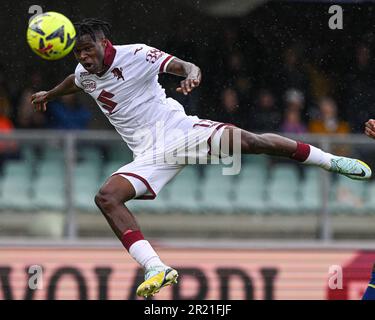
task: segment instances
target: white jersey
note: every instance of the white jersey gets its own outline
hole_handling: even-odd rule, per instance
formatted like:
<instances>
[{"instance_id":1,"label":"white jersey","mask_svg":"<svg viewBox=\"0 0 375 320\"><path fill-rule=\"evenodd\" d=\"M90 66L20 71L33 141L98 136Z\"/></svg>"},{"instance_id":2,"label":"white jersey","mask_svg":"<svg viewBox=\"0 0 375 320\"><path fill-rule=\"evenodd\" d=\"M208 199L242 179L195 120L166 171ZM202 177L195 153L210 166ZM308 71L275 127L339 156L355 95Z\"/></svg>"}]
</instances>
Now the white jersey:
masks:
<instances>
[{"instance_id":1,"label":"white jersey","mask_svg":"<svg viewBox=\"0 0 375 320\"><path fill-rule=\"evenodd\" d=\"M164 130L179 127L181 123L197 121L197 117L187 116L183 108L177 101L166 97L165 91L158 82L158 74L166 71L168 65L174 57L159 50L143 44L137 44L113 46L109 42L105 53L104 62L109 68L103 75L89 74L80 63L75 69L75 81L76 85L92 96L100 108L136 156L139 151L144 151L145 140L138 133L145 129L150 130L154 135L157 122L164 123Z\"/></svg>"}]
</instances>

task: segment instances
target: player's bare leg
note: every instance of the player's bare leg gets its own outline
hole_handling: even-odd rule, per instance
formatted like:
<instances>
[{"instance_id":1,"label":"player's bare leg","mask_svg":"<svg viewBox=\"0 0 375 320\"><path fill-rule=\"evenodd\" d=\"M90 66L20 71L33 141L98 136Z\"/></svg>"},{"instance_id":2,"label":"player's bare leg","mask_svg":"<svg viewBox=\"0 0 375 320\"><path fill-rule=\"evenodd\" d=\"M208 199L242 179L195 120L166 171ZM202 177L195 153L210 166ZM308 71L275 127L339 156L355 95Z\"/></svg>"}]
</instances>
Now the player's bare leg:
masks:
<instances>
[{"instance_id":1,"label":"player's bare leg","mask_svg":"<svg viewBox=\"0 0 375 320\"><path fill-rule=\"evenodd\" d=\"M305 164L318 166L326 170L344 175L352 179L359 180L365 180L371 178L371 170L369 166L360 160L333 155L311 145L296 141L279 135L270 133L260 134L256 134L237 128L227 127L224 131L220 142L225 145L229 145L229 151L233 153L233 143L234 137L233 130L241 130L240 134L241 140L241 152L244 154L265 154L275 156L287 157Z\"/></svg>"},{"instance_id":2,"label":"player's bare leg","mask_svg":"<svg viewBox=\"0 0 375 320\"><path fill-rule=\"evenodd\" d=\"M176 282L178 275L177 271L167 266L162 262L157 254L148 241L144 239L139 226L134 216L124 204L135 196L135 190L131 183L126 179L120 176L112 176L101 188L95 198L95 202L101 211L116 235L130 254L145 270L145 281L137 288L137 295L145 297L151 296L159 291L163 287Z\"/></svg>"}]
</instances>

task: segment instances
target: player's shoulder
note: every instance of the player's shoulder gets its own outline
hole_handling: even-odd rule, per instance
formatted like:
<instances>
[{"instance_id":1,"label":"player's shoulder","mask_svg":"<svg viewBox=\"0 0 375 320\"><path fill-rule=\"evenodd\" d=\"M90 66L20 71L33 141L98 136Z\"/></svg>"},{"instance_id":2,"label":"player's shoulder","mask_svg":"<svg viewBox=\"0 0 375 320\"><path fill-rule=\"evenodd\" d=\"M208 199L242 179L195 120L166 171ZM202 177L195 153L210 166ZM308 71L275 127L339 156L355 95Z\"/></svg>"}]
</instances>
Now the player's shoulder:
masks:
<instances>
[{"instance_id":1,"label":"player's shoulder","mask_svg":"<svg viewBox=\"0 0 375 320\"><path fill-rule=\"evenodd\" d=\"M142 53L146 52L151 48L145 44L141 43L136 43L136 44L116 45L114 47L120 56L121 55L131 55L135 57Z\"/></svg>"},{"instance_id":2,"label":"player's shoulder","mask_svg":"<svg viewBox=\"0 0 375 320\"><path fill-rule=\"evenodd\" d=\"M78 63L75 69L75 71L76 73L81 71L84 70L85 70L81 64L79 63Z\"/></svg>"},{"instance_id":3,"label":"player's shoulder","mask_svg":"<svg viewBox=\"0 0 375 320\"><path fill-rule=\"evenodd\" d=\"M74 71L76 77L78 78L82 78L84 76L89 75L89 72L87 71L86 70L80 63L78 63L75 69L75 73Z\"/></svg>"}]
</instances>

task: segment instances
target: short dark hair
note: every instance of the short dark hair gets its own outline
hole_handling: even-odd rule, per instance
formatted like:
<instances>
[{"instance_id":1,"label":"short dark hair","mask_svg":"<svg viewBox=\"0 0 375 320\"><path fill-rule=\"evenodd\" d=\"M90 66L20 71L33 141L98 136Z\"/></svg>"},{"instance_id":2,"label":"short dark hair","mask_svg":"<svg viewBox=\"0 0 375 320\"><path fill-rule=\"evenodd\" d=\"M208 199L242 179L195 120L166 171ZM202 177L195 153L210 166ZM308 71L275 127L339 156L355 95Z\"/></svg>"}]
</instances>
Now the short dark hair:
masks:
<instances>
[{"instance_id":1,"label":"short dark hair","mask_svg":"<svg viewBox=\"0 0 375 320\"><path fill-rule=\"evenodd\" d=\"M104 36L108 38L110 33L110 27L111 27L110 23L94 18L88 18L86 19L85 19L80 22L74 23L74 26L76 30L76 33L77 39L82 36L88 34L94 40L92 41L96 41L96 33L101 32L103 32Z\"/></svg>"}]
</instances>

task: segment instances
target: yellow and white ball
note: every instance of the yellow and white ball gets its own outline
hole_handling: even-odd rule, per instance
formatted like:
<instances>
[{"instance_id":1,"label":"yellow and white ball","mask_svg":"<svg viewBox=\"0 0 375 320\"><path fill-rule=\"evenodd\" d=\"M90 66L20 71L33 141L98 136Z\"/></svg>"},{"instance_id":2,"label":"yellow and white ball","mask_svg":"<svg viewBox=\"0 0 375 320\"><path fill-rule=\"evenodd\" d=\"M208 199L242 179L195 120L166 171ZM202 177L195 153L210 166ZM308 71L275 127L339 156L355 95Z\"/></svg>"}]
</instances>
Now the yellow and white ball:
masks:
<instances>
[{"instance_id":1,"label":"yellow and white ball","mask_svg":"<svg viewBox=\"0 0 375 320\"><path fill-rule=\"evenodd\" d=\"M73 49L76 37L76 32L73 23L65 16L59 13L50 11L40 14L34 17L29 23L27 31L27 41L33 51L42 58L49 60L57 60L64 57Z\"/></svg>"}]
</instances>

